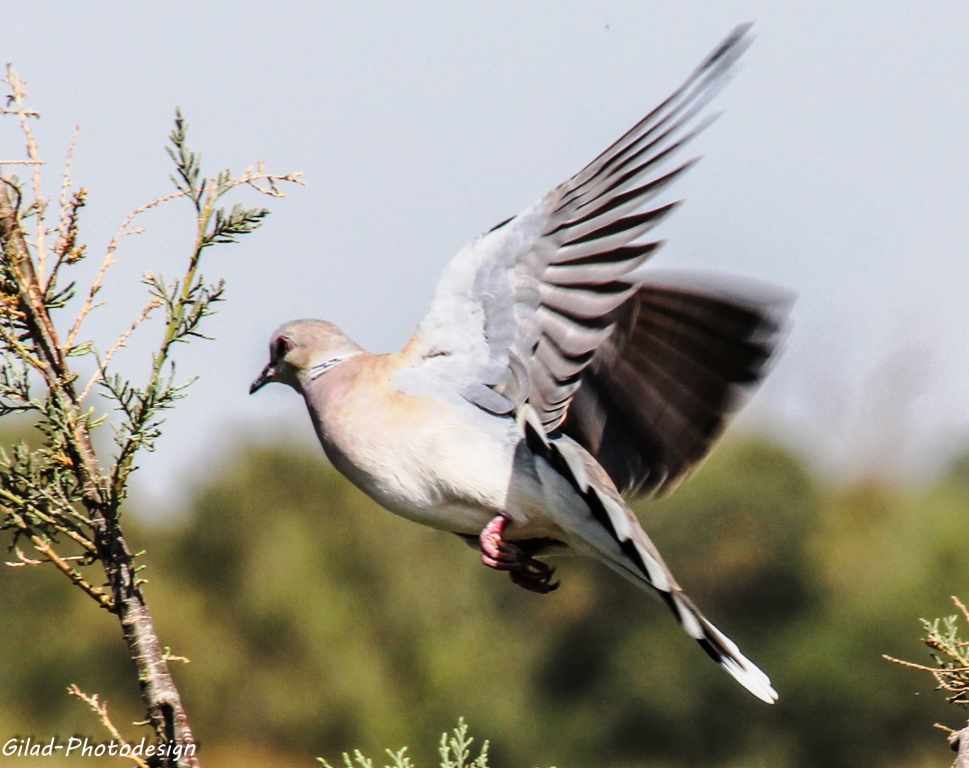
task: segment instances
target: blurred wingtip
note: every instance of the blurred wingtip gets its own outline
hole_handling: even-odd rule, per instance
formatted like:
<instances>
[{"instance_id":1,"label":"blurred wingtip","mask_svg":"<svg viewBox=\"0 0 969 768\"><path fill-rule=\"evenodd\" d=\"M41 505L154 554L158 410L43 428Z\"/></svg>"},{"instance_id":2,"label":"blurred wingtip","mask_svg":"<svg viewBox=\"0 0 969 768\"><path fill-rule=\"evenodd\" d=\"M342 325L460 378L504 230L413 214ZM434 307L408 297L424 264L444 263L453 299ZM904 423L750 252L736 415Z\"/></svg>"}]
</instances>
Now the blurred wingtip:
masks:
<instances>
[{"instance_id":1,"label":"blurred wingtip","mask_svg":"<svg viewBox=\"0 0 969 768\"><path fill-rule=\"evenodd\" d=\"M771 308L772 312L785 317L791 310L798 297L798 292L763 279L700 269L654 268L641 267L629 276L638 279L646 286L659 286L692 291L744 304L765 308Z\"/></svg>"},{"instance_id":2,"label":"blurred wingtip","mask_svg":"<svg viewBox=\"0 0 969 768\"><path fill-rule=\"evenodd\" d=\"M737 25L703 62L699 68L701 72L717 67L728 69L736 60L740 58L753 42L754 36L749 33L754 23L750 21Z\"/></svg>"}]
</instances>

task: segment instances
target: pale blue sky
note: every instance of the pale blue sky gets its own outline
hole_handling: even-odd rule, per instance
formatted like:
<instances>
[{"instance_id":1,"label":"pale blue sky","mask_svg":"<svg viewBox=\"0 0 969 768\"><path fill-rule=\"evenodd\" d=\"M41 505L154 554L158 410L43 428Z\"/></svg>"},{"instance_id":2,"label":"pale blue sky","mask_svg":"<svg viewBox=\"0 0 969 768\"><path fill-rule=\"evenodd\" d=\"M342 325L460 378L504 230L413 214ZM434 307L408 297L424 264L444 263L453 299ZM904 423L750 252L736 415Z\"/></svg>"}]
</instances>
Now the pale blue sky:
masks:
<instances>
[{"instance_id":1,"label":"pale blue sky","mask_svg":"<svg viewBox=\"0 0 969 768\"><path fill-rule=\"evenodd\" d=\"M197 459L212 448L229 446L248 429L281 430L310 441L311 426L296 395L277 386L249 398L247 384L264 363L266 342L276 325L298 316L332 319L374 352L397 349L424 314L442 266L472 236L520 210L577 170L660 100L739 22L754 20L757 38L739 75L717 101L728 112L695 146L706 157L674 191L688 202L662 230L669 244L654 261L657 266L705 268L769 280L799 292L787 353L752 407L748 424L777 423L831 464L851 455L869 465L905 461L926 467L969 434L969 301L969 155L969 6L964 2L740 2L253 3L67 3L7 3L0 51L29 83L44 153L56 171L75 123L81 123L74 178L91 190L85 217L87 239L98 252L130 209L170 189L163 146L176 104L183 108L209 171L265 160L273 171L304 171L308 186L277 202L263 231L208 256L207 275L228 277L230 298L208 328L218 339L182 351L180 370L201 375L188 400L173 414L158 453L144 459L139 481L156 494L198 474ZM102 342L125 327L143 302L134 286L143 268L175 275L193 231L190 211L180 204L144 218L147 234L127 242L105 292L110 304L89 327ZM156 330L147 327L143 341L118 360L125 370L136 371ZM13 124L0 124L0 155L23 153ZM56 194L58 178L52 173L47 192Z\"/></svg>"}]
</instances>

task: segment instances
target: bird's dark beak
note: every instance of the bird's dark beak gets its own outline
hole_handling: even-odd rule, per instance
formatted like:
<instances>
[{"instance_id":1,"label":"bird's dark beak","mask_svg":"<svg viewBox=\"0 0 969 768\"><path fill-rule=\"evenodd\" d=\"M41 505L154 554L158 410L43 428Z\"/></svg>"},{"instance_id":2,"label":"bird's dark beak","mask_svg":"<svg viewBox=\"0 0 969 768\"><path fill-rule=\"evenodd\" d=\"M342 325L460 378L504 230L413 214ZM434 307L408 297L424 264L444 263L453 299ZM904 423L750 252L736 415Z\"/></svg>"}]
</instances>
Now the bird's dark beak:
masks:
<instances>
[{"instance_id":1,"label":"bird's dark beak","mask_svg":"<svg viewBox=\"0 0 969 768\"><path fill-rule=\"evenodd\" d=\"M270 363L266 366L255 380L251 383L249 393L253 394L270 382L274 381L275 369Z\"/></svg>"}]
</instances>

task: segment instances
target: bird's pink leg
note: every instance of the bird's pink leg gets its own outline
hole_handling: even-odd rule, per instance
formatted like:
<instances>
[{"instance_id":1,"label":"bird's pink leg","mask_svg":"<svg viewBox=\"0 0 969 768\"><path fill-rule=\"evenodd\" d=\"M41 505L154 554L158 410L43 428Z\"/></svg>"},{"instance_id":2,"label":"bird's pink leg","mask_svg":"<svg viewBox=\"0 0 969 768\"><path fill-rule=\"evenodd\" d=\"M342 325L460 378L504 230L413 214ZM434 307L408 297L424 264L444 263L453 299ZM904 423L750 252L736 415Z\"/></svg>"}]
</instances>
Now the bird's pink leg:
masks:
<instances>
[{"instance_id":1,"label":"bird's pink leg","mask_svg":"<svg viewBox=\"0 0 969 768\"><path fill-rule=\"evenodd\" d=\"M498 570L511 570L521 558L522 554L519 548L510 542L504 540L503 535L505 526L509 523L509 519L502 515L497 515L489 522L480 535L480 544L482 555L482 560L485 565Z\"/></svg>"},{"instance_id":2,"label":"bird's pink leg","mask_svg":"<svg viewBox=\"0 0 969 768\"><path fill-rule=\"evenodd\" d=\"M508 571L511 579L514 583L530 591L546 594L558 588L559 582L550 582L555 569L525 553L521 547L503 538L504 529L510 520L502 515L497 515L489 522L480 535L480 547L482 554L482 562L489 567L499 570Z\"/></svg>"}]
</instances>

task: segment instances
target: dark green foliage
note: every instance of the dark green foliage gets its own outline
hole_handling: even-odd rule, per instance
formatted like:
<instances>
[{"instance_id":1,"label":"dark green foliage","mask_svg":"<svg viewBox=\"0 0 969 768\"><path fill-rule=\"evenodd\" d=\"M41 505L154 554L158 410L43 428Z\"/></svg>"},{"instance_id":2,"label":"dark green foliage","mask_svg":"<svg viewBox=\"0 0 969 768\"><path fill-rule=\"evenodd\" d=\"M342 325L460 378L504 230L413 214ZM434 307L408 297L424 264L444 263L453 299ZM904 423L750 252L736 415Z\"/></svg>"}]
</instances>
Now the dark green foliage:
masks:
<instances>
[{"instance_id":1,"label":"dark green foliage","mask_svg":"<svg viewBox=\"0 0 969 768\"><path fill-rule=\"evenodd\" d=\"M223 208L212 210L210 197L218 198L238 184L228 170L220 172L213 181L201 177L201 152L192 151L187 144L187 124L180 109L176 109L175 128L169 134L170 146L165 150L176 166L176 172L171 178L177 189L193 201L204 225L200 228L197 247L199 251L213 244L237 242L239 236L252 232L259 227L270 211L264 208L246 208L240 203L236 203L228 214Z\"/></svg>"},{"instance_id":2,"label":"dark green foliage","mask_svg":"<svg viewBox=\"0 0 969 768\"><path fill-rule=\"evenodd\" d=\"M175 126L168 136L171 146L166 146L166 152L176 166L176 173L169 176L178 190L185 193L195 204L197 211L201 212L205 184L203 179L200 184L202 154L191 150L187 144L187 133L188 125L183 116L180 108L176 108Z\"/></svg>"}]
</instances>

